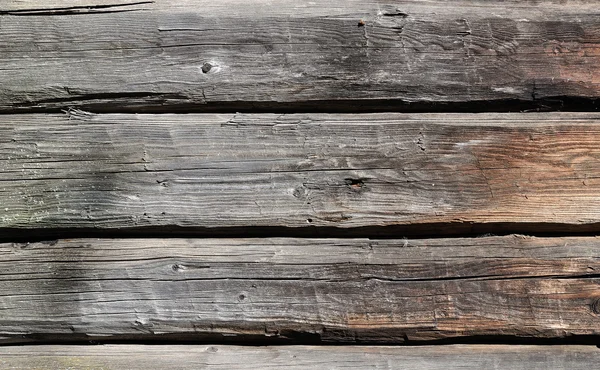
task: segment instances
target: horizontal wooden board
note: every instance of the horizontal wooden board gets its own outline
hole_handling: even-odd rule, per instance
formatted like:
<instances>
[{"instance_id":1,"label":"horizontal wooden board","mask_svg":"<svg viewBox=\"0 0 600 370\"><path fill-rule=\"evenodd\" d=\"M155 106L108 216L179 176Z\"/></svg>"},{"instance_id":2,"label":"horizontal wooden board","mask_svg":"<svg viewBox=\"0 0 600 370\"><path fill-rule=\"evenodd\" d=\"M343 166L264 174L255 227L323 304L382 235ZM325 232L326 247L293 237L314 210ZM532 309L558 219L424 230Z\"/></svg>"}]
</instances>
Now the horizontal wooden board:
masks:
<instances>
[{"instance_id":1,"label":"horizontal wooden board","mask_svg":"<svg viewBox=\"0 0 600 370\"><path fill-rule=\"evenodd\" d=\"M397 369L414 370L481 369L504 368L518 370L588 370L600 367L600 350L594 346L488 346L468 345L411 347L353 346L337 347L293 346L247 347L214 345L158 346L114 345L90 346L54 346L0 347L0 369L94 369L206 369L255 369L260 370L268 368L285 369Z\"/></svg>"},{"instance_id":2,"label":"horizontal wooden board","mask_svg":"<svg viewBox=\"0 0 600 370\"><path fill-rule=\"evenodd\" d=\"M64 230L94 232L112 231L177 232L235 235L269 232L273 235L389 235L393 236L496 232L596 232L600 230L600 114L386 114L344 115L299 114L295 115L250 114L148 115L96 115L74 111L59 115L6 115L0 117L0 230L6 238L8 232L58 232Z\"/></svg>"},{"instance_id":3,"label":"horizontal wooden board","mask_svg":"<svg viewBox=\"0 0 600 370\"><path fill-rule=\"evenodd\" d=\"M579 101L578 109L596 109L600 91L600 32L597 1L557 1L421 0L405 1L321 0L312 2L249 0L166 0L144 1L120 0L3 0L0 6L0 113L78 107L97 111L250 110L314 110L327 111L383 109L445 109L444 103L471 110L498 109L483 102L528 103L524 106L560 108Z\"/></svg>"},{"instance_id":4,"label":"horizontal wooden board","mask_svg":"<svg viewBox=\"0 0 600 370\"><path fill-rule=\"evenodd\" d=\"M355 239L78 239L31 243L3 243L0 249L0 343L151 340L168 341L251 341L255 343L394 343L482 338L489 340L592 338L600 334L600 239L592 237L544 238L507 236L482 238L377 240Z\"/></svg>"}]
</instances>

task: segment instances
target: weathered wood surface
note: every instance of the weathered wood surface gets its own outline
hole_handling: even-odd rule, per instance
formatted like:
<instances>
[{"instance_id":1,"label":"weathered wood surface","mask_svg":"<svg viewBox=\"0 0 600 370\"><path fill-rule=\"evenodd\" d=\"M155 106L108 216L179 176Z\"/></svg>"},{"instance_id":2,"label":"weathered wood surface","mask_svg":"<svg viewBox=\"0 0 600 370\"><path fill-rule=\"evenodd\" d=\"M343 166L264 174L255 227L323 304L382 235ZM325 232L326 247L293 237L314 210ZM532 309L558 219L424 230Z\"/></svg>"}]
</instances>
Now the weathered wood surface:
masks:
<instances>
[{"instance_id":1,"label":"weathered wood surface","mask_svg":"<svg viewBox=\"0 0 600 370\"><path fill-rule=\"evenodd\" d=\"M106 340L201 340L310 343L334 342L367 343L400 343L429 340L485 337L500 340L520 338L538 339L543 338L566 339L578 336L600 335L600 239L592 237L548 238L508 236L498 237L416 240L310 239L79 239L32 243L0 243L0 338L1 343Z\"/></svg>"},{"instance_id":2,"label":"weathered wood surface","mask_svg":"<svg viewBox=\"0 0 600 370\"><path fill-rule=\"evenodd\" d=\"M568 370L589 370L600 367L600 350L594 346L496 346L468 345L407 347L359 346L327 347L302 346L245 347L215 345L145 346L123 345L83 346L48 346L0 347L0 369L95 369L183 369L253 369L262 370L267 368L284 369L376 369L435 370L459 369Z\"/></svg>"},{"instance_id":3,"label":"weathered wood surface","mask_svg":"<svg viewBox=\"0 0 600 370\"><path fill-rule=\"evenodd\" d=\"M0 112L10 112L81 107L99 111L233 110L238 109L321 110L408 109L412 106L441 109L439 103L466 103L471 111L496 107L472 102L528 102L532 105L560 107L573 101L589 102L600 97L600 29L598 25L598 1L528 1L322 0L310 2L291 0L273 1L257 0L157 0L153 1L107 0L3 0L0 4ZM597 105L580 105L579 109L597 109Z\"/></svg>"},{"instance_id":4,"label":"weathered wood surface","mask_svg":"<svg viewBox=\"0 0 600 370\"><path fill-rule=\"evenodd\" d=\"M8 115L0 117L0 228L5 238L13 231L26 230L48 231L63 229L162 232L234 233L269 227L273 235L335 235L374 235L378 233L399 236L450 233L600 231L600 115L591 113L513 114L488 114L246 115L242 114L216 115L90 115L75 111L68 115Z\"/></svg>"}]
</instances>

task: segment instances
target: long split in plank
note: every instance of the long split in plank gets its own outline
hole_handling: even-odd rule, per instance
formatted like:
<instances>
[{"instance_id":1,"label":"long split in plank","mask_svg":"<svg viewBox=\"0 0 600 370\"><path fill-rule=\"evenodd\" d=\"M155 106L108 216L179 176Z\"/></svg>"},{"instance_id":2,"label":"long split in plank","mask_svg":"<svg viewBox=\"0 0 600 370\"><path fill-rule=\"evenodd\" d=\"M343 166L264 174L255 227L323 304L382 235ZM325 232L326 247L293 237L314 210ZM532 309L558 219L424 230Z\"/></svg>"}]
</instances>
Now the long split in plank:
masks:
<instances>
[{"instance_id":1,"label":"long split in plank","mask_svg":"<svg viewBox=\"0 0 600 370\"><path fill-rule=\"evenodd\" d=\"M63 235L105 235L141 231L149 235L188 233L192 235L227 235L317 236L390 236L497 233L600 232L600 115L591 113L497 114L299 114L289 115L255 114L138 115L122 114L89 114L78 110L59 115L6 115L0 117L0 234L6 240L19 235L30 238L46 233Z\"/></svg>"},{"instance_id":2,"label":"long split in plank","mask_svg":"<svg viewBox=\"0 0 600 370\"><path fill-rule=\"evenodd\" d=\"M386 240L346 239L77 239L30 243L3 243L0 248L0 343L116 341L217 341L265 343L408 343L439 340L458 341L481 338L498 341L523 340L571 340L597 337L600 333L600 239L592 237L539 238L514 235L502 237Z\"/></svg>"},{"instance_id":3,"label":"long split in plank","mask_svg":"<svg viewBox=\"0 0 600 370\"><path fill-rule=\"evenodd\" d=\"M138 112L273 110L284 111L347 111L419 109L430 110L446 109L481 110L510 109L597 109L600 96L600 30L597 26L597 3L593 1L462 1L327 0L314 2L247 0L168 0L144 1L120 0L82 0L25 1L3 0L0 6L0 112L57 111L67 106L107 112L123 111Z\"/></svg>"}]
</instances>

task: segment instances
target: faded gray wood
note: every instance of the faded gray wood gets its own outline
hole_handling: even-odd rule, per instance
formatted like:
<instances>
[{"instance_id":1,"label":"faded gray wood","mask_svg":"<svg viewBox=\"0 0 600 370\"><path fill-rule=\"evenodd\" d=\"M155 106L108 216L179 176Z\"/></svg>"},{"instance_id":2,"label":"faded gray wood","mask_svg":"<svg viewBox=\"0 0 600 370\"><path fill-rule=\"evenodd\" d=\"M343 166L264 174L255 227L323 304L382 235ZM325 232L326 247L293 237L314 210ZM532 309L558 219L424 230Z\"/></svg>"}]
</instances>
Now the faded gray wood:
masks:
<instances>
[{"instance_id":1,"label":"faded gray wood","mask_svg":"<svg viewBox=\"0 0 600 370\"><path fill-rule=\"evenodd\" d=\"M316 239L76 239L34 243L0 243L0 343L106 340L202 340L310 343L332 342L361 343L396 343L484 336L504 340L512 338L568 338L600 335L600 239L592 237L550 238L508 236L498 237L416 240Z\"/></svg>"},{"instance_id":2,"label":"faded gray wood","mask_svg":"<svg viewBox=\"0 0 600 370\"><path fill-rule=\"evenodd\" d=\"M63 229L162 232L184 231L214 233L260 232L269 226L271 235L314 235L322 227L324 235L403 235L456 233L568 231L595 232L600 231L600 115L575 113L535 114L461 114L273 115L269 114L179 115L88 115L82 111L63 115L7 115L0 117L0 232L30 230L39 232Z\"/></svg>"},{"instance_id":3,"label":"faded gray wood","mask_svg":"<svg viewBox=\"0 0 600 370\"><path fill-rule=\"evenodd\" d=\"M323 110L408 109L411 105L428 109L443 109L444 105L432 103L470 104L467 109L488 109L484 102L526 102L533 106L569 104L569 98L590 103L579 108L597 109L590 101L600 97L600 30L597 25L598 1L461 1L322 0L310 2L252 0L167 0L145 1L119 0L27 0L3 0L0 7L0 111L9 112L82 107L99 111L142 111L266 109L294 110L303 109Z\"/></svg>"},{"instance_id":4,"label":"faded gray wood","mask_svg":"<svg viewBox=\"0 0 600 370\"><path fill-rule=\"evenodd\" d=\"M458 369L569 370L588 370L600 367L600 350L594 346L500 346L466 345L409 347L355 346L334 347L294 346L252 347L191 345L183 346L164 345L160 346L111 345L95 346L54 346L0 347L0 369L7 369L132 369L253 369L262 370L267 368L288 369L378 369L435 370Z\"/></svg>"}]
</instances>

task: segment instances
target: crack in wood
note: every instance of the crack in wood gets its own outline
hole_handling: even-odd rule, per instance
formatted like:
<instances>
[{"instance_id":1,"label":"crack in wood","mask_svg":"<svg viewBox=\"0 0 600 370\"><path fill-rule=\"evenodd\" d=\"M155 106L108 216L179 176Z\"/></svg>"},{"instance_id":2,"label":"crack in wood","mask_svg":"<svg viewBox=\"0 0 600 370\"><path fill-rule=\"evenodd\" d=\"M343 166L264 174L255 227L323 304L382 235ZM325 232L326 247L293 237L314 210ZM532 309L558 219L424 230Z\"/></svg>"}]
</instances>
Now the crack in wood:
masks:
<instances>
[{"instance_id":1,"label":"crack in wood","mask_svg":"<svg viewBox=\"0 0 600 370\"><path fill-rule=\"evenodd\" d=\"M93 119L96 115L93 113L89 112L79 109L70 108L62 111L66 114L66 115L69 120L75 120L88 121Z\"/></svg>"},{"instance_id":2,"label":"crack in wood","mask_svg":"<svg viewBox=\"0 0 600 370\"><path fill-rule=\"evenodd\" d=\"M48 8L19 9L11 10L0 10L0 15L25 16L49 16L72 15L92 14L115 13L148 10L144 8L126 9L113 9L115 8L119 8L142 5L152 4L156 1L141 1L136 2L117 4L96 5L80 6L62 7Z\"/></svg>"},{"instance_id":3,"label":"crack in wood","mask_svg":"<svg viewBox=\"0 0 600 370\"><path fill-rule=\"evenodd\" d=\"M406 18L410 15L409 14L405 12L400 10L401 9L397 9L394 11L385 11L381 13L382 16L387 17L397 17Z\"/></svg>"},{"instance_id":4,"label":"crack in wood","mask_svg":"<svg viewBox=\"0 0 600 370\"><path fill-rule=\"evenodd\" d=\"M83 103L90 101L120 100L135 99L175 99L184 100L189 98L185 95L180 93L167 93L145 92L125 92L105 93L81 94L71 91L68 97L52 98L16 103L12 106L16 108L23 107L34 107L47 104L58 104L56 103L67 105L72 102ZM71 107L67 110L72 110L76 108ZM64 113L64 108L60 110ZM79 111L83 111L80 108Z\"/></svg>"}]
</instances>

